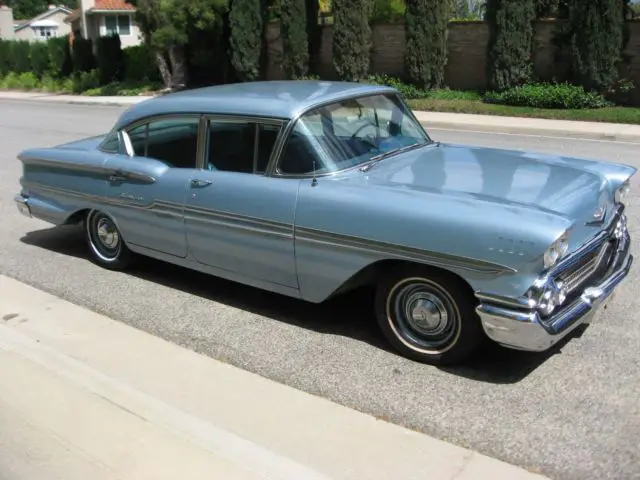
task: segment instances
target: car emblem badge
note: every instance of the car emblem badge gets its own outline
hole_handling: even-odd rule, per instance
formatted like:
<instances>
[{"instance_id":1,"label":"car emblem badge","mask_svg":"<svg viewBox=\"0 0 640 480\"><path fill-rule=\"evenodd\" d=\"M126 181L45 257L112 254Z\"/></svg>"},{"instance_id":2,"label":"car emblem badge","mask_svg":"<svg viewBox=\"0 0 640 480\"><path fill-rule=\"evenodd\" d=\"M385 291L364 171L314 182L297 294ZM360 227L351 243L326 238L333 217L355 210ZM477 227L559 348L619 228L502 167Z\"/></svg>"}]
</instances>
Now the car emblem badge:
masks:
<instances>
[{"instance_id":1,"label":"car emblem badge","mask_svg":"<svg viewBox=\"0 0 640 480\"><path fill-rule=\"evenodd\" d=\"M590 225L599 224L603 222L605 218L606 212L606 206L600 206L592 213L593 220L589 222L587 222L587 225Z\"/></svg>"}]
</instances>

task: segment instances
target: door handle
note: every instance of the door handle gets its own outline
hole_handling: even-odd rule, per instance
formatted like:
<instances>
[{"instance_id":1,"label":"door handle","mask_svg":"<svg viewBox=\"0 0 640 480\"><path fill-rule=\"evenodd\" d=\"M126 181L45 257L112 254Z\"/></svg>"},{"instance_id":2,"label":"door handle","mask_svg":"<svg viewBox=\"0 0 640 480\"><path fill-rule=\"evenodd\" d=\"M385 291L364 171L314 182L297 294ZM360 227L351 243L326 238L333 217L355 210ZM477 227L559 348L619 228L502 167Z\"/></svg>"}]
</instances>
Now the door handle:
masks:
<instances>
[{"instance_id":1,"label":"door handle","mask_svg":"<svg viewBox=\"0 0 640 480\"><path fill-rule=\"evenodd\" d=\"M113 183L117 183L126 181L128 176L121 171L117 170L111 174L108 178L109 181Z\"/></svg>"},{"instance_id":2,"label":"door handle","mask_svg":"<svg viewBox=\"0 0 640 480\"><path fill-rule=\"evenodd\" d=\"M193 179L191 181L191 186L194 188L202 188L208 186L212 184L212 181L207 180Z\"/></svg>"}]
</instances>

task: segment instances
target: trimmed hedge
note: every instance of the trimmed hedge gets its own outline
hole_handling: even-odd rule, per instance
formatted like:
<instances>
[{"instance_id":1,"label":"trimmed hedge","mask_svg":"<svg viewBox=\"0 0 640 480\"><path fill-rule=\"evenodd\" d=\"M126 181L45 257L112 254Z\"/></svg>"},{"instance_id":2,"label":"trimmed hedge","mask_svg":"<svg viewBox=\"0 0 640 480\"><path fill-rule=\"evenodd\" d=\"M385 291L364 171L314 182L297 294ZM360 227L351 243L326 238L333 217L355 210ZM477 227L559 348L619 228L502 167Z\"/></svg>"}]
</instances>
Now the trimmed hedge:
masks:
<instances>
[{"instance_id":1,"label":"trimmed hedge","mask_svg":"<svg viewBox=\"0 0 640 480\"><path fill-rule=\"evenodd\" d=\"M148 46L144 45L122 49L119 36L100 37L96 43L96 56L93 52L93 41L77 37L71 46L68 36L49 39L45 42L36 42L8 40L0 40L0 78L4 79L4 88L14 88L31 89L40 88L79 92L123 82L131 84L156 83L160 81L159 74L154 59Z\"/></svg>"},{"instance_id":2,"label":"trimmed hedge","mask_svg":"<svg viewBox=\"0 0 640 480\"><path fill-rule=\"evenodd\" d=\"M532 83L509 89L499 93L495 92L490 92L485 95L485 102L504 105L551 109L590 109L606 107L611 104L599 93L585 91L583 87L565 83L552 84L546 83Z\"/></svg>"}]
</instances>

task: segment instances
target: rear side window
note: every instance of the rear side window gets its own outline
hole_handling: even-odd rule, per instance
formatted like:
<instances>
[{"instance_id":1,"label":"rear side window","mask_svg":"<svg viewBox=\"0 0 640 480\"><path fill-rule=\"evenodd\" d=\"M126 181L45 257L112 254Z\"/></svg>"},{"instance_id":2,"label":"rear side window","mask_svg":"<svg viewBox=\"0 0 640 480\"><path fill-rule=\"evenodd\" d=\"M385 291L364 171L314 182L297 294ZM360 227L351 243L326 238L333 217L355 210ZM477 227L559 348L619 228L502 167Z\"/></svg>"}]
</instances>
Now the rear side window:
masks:
<instances>
[{"instance_id":1,"label":"rear side window","mask_svg":"<svg viewBox=\"0 0 640 480\"><path fill-rule=\"evenodd\" d=\"M174 118L164 118L140 125L128 131L135 156L143 156L161 161L172 167L179 168L197 168L197 154L199 121L199 117L176 117Z\"/></svg>"}]
</instances>

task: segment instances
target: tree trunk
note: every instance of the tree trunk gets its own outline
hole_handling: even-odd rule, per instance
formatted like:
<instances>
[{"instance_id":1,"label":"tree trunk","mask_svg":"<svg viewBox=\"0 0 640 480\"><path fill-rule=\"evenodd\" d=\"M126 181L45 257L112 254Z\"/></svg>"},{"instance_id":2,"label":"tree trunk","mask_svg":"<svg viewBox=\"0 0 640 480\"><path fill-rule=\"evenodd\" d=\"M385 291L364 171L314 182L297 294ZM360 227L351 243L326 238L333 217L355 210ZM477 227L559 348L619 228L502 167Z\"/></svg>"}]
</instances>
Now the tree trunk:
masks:
<instances>
[{"instance_id":1,"label":"tree trunk","mask_svg":"<svg viewBox=\"0 0 640 480\"><path fill-rule=\"evenodd\" d=\"M169 60L171 65L172 75L171 89L182 89L186 87L187 81L186 60L185 62L184 48L181 46L173 46L168 49Z\"/></svg>"},{"instance_id":2,"label":"tree trunk","mask_svg":"<svg viewBox=\"0 0 640 480\"><path fill-rule=\"evenodd\" d=\"M157 50L155 53L156 64L164 84L165 88L170 89L172 82L172 74L169 66L165 57L163 53Z\"/></svg>"}]
</instances>

